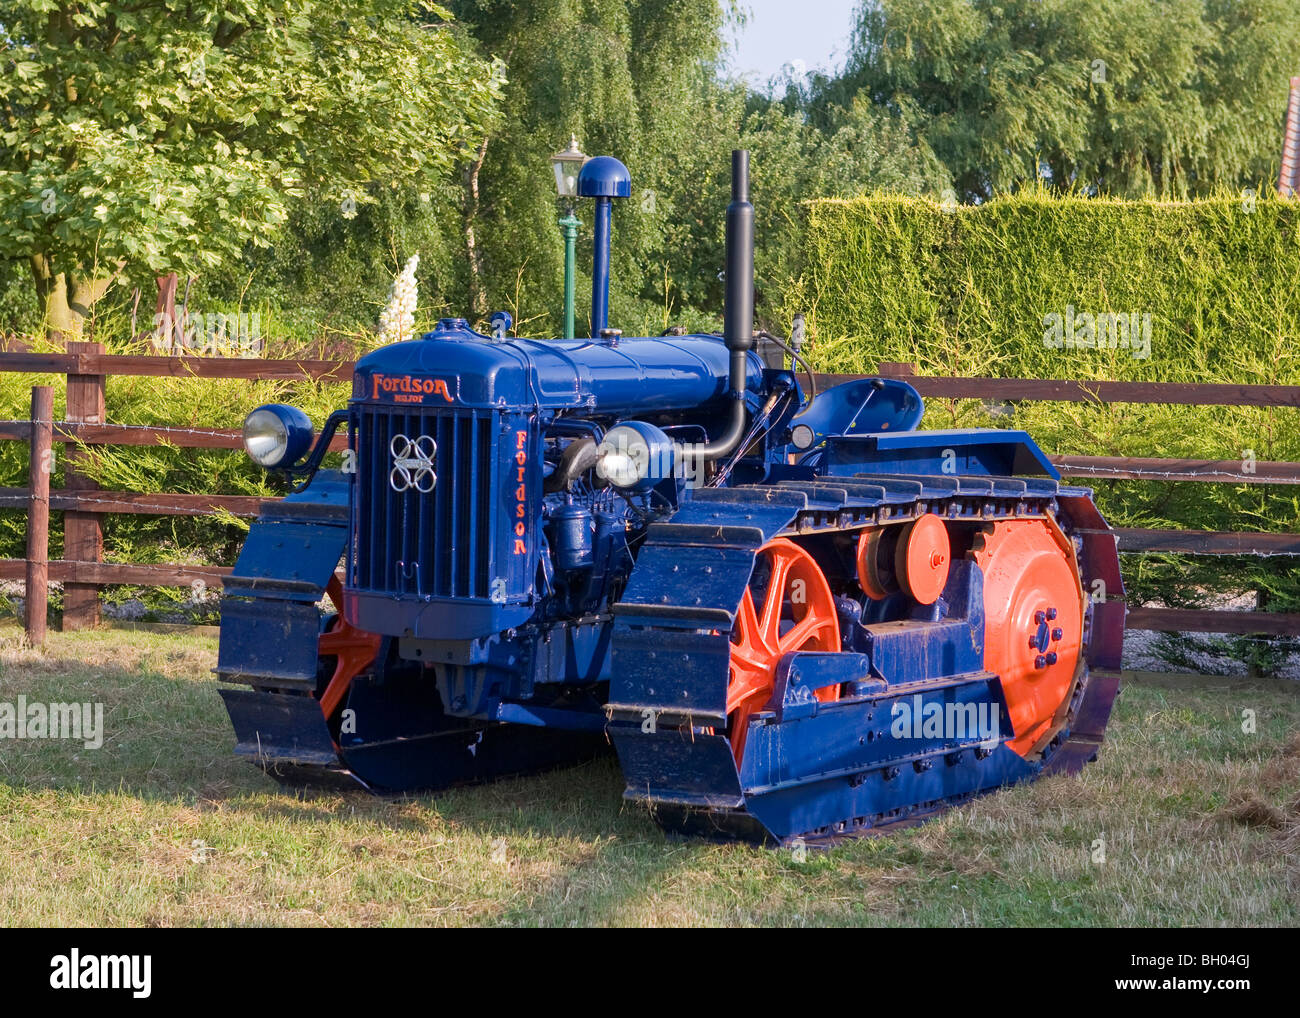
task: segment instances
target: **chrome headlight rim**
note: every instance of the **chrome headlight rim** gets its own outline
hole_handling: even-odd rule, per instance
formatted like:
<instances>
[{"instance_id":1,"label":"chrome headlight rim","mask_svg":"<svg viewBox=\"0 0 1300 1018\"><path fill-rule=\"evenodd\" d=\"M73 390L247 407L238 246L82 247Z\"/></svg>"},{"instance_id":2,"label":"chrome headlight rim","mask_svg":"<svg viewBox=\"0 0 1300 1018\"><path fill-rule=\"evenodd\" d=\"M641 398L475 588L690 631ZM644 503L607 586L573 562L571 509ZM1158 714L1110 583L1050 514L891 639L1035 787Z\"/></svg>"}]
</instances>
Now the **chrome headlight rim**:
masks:
<instances>
[{"instance_id":1,"label":"chrome headlight rim","mask_svg":"<svg viewBox=\"0 0 1300 1018\"><path fill-rule=\"evenodd\" d=\"M252 462L265 469L285 469L297 463L309 450L313 439L312 425L306 414L298 408L283 404L266 404L256 408L246 416L242 430L245 450Z\"/></svg>"},{"instance_id":2,"label":"chrome headlight rim","mask_svg":"<svg viewBox=\"0 0 1300 1018\"><path fill-rule=\"evenodd\" d=\"M645 493L673 474L675 461L674 443L662 430L653 425L639 421L626 421L618 424L606 433L598 448L600 455L596 469L597 476L607 481L617 489L634 493Z\"/></svg>"}]
</instances>

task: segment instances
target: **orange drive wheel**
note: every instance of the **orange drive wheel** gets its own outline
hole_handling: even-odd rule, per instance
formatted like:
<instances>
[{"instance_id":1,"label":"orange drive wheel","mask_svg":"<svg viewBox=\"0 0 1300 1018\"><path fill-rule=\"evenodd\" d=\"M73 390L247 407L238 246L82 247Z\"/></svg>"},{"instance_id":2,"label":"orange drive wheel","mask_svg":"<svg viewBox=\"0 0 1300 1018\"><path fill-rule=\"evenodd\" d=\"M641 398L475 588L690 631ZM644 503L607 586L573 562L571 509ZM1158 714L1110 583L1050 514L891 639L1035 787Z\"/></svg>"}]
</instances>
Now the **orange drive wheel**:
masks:
<instances>
[{"instance_id":1,"label":"orange drive wheel","mask_svg":"<svg viewBox=\"0 0 1300 1018\"><path fill-rule=\"evenodd\" d=\"M343 615L342 588L338 576L332 576L326 588L327 595L336 608L337 614L330 628L319 637L318 652L321 657L335 657L337 661L333 674L319 697L323 713L327 720L332 718L350 686L352 679L366 670L373 663L382 643L382 635L361 630L351 625Z\"/></svg>"},{"instance_id":2,"label":"orange drive wheel","mask_svg":"<svg viewBox=\"0 0 1300 1018\"><path fill-rule=\"evenodd\" d=\"M1025 757L1055 728L1055 721L1071 693L1081 655L1084 602L1073 546L1051 519L998 521L976 538L972 554L984 575L985 643L984 667L1000 676L1015 736L1008 746Z\"/></svg>"},{"instance_id":3,"label":"orange drive wheel","mask_svg":"<svg viewBox=\"0 0 1300 1018\"><path fill-rule=\"evenodd\" d=\"M951 550L946 525L940 517L933 513L926 513L907 525L898 542L895 561L895 573L902 588L919 603L925 605L933 604L942 592L949 576Z\"/></svg>"},{"instance_id":4,"label":"orange drive wheel","mask_svg":"<svg viewBox=\"0 0 1300 1018\"><path fill-rule=\"evenodd\" d=\"M743 594L732 631L727 708L730 739L738 767L741 762L751 715L764 709L773 694L777 667L785 654L796 651L840 651L840 633L834 600L824 574L809 553L788 539L774 538L759 550L751 579ZM838 701L841 688L836 684L815 691L820 702Z\"/></svg>"}]
</instances>

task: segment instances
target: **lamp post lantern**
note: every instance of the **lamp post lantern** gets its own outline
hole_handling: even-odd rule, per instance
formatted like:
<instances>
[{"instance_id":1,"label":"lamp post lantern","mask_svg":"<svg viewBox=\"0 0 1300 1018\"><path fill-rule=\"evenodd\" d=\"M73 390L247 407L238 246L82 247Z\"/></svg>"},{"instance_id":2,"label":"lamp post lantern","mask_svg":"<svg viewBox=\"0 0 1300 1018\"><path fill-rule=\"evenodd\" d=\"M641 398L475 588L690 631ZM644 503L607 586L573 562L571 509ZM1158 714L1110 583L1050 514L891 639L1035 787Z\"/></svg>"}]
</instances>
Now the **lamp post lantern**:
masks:
<instances>
[{"instance_id":1,"label":"lamp post lantern","mask_svg":"<svg viewBox=\"0 0 1300 1018\"><path fill-rule=\"evenodd\" d=\"M574 199L577 195L577 185L580 172L588 158L580 150L576 135L572 135L568 148L555 153L550 160L554 171L558 196L567 203L565 215L558 221L565 243L564 293L565 321L564 339L573 339L575 331L575 254L578 229L581 224L574 212Z\"/></svg>"}]
</instances>

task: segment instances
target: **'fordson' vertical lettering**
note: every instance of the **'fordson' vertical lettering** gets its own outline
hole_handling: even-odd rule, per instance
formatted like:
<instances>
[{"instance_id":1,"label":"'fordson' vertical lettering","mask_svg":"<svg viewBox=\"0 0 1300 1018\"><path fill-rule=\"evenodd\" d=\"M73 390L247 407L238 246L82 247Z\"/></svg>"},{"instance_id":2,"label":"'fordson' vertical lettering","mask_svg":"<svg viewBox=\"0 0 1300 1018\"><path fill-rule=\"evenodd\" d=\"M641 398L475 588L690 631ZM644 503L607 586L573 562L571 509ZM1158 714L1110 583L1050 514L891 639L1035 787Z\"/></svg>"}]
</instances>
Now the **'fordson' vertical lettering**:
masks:
<instances>
[{"instance_id":1,"label":"'fordson' vertical lettering","mask_svg":"<svg viewBox=\"0 0 1300 1018\"><path fill-rule=\"evenodd\" d=\"M515 496L516 501L514 530L515 536L513 551L514 555L522 555L527 553L525 538L526 532L526 487L525 474L527 462L527 441L528 435L526 430L517 430L516 435L516 448L515 461L517 474Z\"/></svg>"}]
</instances>

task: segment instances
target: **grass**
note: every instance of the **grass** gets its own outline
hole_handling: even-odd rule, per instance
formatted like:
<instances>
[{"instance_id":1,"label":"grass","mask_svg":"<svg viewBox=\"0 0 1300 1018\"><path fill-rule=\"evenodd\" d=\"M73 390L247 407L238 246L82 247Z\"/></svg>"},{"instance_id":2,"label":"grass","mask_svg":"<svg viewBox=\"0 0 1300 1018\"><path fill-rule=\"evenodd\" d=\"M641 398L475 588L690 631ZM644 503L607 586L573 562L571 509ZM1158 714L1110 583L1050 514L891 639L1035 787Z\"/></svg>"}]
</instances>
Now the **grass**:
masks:
<instances>
[{"instance_id":1,"label":"grass","mask_svg":"<svg viewBox=\"0 0 1300 1018\"><path fill-rule=\"evenodd\" d=\"M561 772L421 798L382 800L360 793L288 792L230 753L233 741L212 675L216 642L209 637L118 631L52 635L43 654L22 647L17 629L0 629L0 701L103 702L106 740L98 752L63 741L0 741L0 922L13 925L865 925L1296 925L1300 918L1300 707L1295 684L1223 679L1130 681L1121 696L1101 760L1077 779L1057 778L990 796L918 828L806 854L667 838L638 809L623 804L617 764L610 759ZM1255 711L1256 733L1242 732L1242 711ZM1106 862L1093 861L1095 843L1103 838Z\"/></svg>"}]
</instances>

